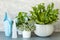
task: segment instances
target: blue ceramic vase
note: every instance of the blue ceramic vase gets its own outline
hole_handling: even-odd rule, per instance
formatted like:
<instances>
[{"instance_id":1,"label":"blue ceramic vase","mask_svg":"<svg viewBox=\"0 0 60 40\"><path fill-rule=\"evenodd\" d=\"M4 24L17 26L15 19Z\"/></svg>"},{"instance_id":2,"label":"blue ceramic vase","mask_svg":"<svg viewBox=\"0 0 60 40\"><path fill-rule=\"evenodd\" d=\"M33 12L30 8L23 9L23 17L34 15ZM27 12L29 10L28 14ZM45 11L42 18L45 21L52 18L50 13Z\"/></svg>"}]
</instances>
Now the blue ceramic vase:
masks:
<instances>
[{"instance_id":1,"label":"blue ceramic vase","mask_svg":"<svg viewBox=\"0 0 60 40\"><path fill-rule=\"evenodd\" d=\"M9 38L12 34L12 21L8 16L6 11L4 19L4 26L5 36L9 36Z\"/></svg>"}]
</instances>

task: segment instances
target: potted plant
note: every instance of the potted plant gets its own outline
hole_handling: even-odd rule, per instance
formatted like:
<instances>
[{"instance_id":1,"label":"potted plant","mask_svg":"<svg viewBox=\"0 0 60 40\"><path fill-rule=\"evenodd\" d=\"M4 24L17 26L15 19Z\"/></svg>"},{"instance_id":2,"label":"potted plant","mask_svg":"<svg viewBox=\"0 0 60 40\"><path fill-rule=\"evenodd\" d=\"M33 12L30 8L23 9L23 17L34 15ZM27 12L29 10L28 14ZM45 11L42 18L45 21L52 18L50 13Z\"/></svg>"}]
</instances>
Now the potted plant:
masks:
<instances>
[{"instance_id":1,"label":"potted plant","mask_svg":"<svg viewBox=\"0 0 60 40\"><path fill-rule=\"evenodd\" d=\"M18 30L18 34L22 35L21 34L23 35L23 38L30 38L31 36L31 32L35 30L34 22L31 20L30 19L30 18L27 14L26 12L19 12L18 16L16 17L17 19L16 25Z\"/></svg>"},{"instance_id":2,"label":"potted plant","mask_svg":"<svg viewBox=\"0 0 60 40\"><path fill-rule=\"evenodd\" d=\"M54 30L54 28L52 24L58 20L58 9L55 9L54 7L54 3L47 5L47 7L43 4L45 3L41 3L36 6L32 7L33 11L30 11L31 15L31 19L35 21L36 30L34 31L36 35L44 37L48 36L52 34Z\"/></svg>"},{"instance_id":3,"label":"potted plant","mask_svg":"<svg viewBox=\"0 0 60 40\"><path fill-rule=\"evenodd\" d=\"M28 17L26 12L19 12L17 17L15 18L17 19L16 24L18 30L18 34L21 35L22 33L21 29L20 31L19 29L20 25L21 25L27 21L27 17Z\"/></svg>"},{"instance_id":4,"label":"potted plant","mask_svg":"<svg viewBox=\"0 0 60 40\"><path fill-rule=\"evenodd\" d=\"M22 34L23 38L30 38L31 36L31 32L35 30L35 28L34 24L30 21L26 22L28 23L23 23L23 25L20 25L20 30L22 30Z\"/></svg>"}]
</instances>

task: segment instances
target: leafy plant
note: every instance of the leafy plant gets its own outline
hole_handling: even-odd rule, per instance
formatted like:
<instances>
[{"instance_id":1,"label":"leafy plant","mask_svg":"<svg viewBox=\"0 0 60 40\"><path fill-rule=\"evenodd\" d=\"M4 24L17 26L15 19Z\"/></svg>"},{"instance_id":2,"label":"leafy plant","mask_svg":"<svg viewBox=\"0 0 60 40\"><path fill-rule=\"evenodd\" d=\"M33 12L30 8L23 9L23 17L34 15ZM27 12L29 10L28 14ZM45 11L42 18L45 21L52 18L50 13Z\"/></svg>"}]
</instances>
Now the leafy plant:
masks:
<instances>
[{"instance_id":1,"label":"leafy plant","mask_svg":"<svg viewBox=\"0 0 60 40\"><path fill-rule=\"evenodd\" d=\"M31 22L33 21L28 21L27 23L23 23L23 25L19 25L20 27L18 28L22 31L24 30L27 31L34 31L35 29L35 27L33 23Z\"/></svg>"},{"instance_id":2,"label":"leafy plant","mask_svg":"<svg viewBox=\"0 0 60 40\"><path fill-rule=\"evenodd\" d=\"M31 19L33 20L38 24L51 24L56 21L57 21L58 17L58 9L54 9L54 3L50 4L46 7L45 7L44 3L41 3L36 6L32 7L33 11L30 11L31 15Z\"/></svg>"},{"instance_id":3,"label":"leafy plant","mask_svg":"<svg viewBox=\"0 0 60 40\"><path fill-rule=\"evenodd\" d=\"M17 19L17 23L16 24L17 28L23 31L24 30L29 31L33 31L35 28L34 23L33 25L32 19L31 21L26 12L19 12L18 16L16 17Z\"/></svg>"},{"instance_id":4,"label":"leafy plant","mask_svg":"<svg viewBox=\"0 0 60 40\"><path fill-rule=\"evenodd\" d=\"M28 17L26 12L19 12L18 16L17 17L16 16L17 20L16 24L18 28L20 24L21 26L23 23L27 23L25 22L29 20L27 19Z\"/></svg>"}]
</instances>

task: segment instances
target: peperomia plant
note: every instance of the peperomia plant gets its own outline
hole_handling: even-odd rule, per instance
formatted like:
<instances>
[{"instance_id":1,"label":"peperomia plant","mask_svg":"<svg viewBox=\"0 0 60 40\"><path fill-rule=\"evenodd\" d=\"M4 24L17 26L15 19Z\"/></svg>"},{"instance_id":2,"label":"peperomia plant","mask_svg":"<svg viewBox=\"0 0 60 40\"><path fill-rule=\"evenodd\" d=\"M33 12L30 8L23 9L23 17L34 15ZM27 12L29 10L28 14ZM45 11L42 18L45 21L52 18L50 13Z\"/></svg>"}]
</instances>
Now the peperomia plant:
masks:
<instances>
[{"instance_id":1,"label":"peperomia plant","mask_svg":"<svg viewBox=\"0 0 60 40\"><path fill-rule=\"evenodd\" d=\"M33 11L30 11L32 20L33 20L38 24L51 24L56 21L57 21L58 17L58 9L55 9L54 7L54 3L47 5L47 7L43 4L45 3L41 3L36 6L32 7Z\"/></svg>"}]
</instances>

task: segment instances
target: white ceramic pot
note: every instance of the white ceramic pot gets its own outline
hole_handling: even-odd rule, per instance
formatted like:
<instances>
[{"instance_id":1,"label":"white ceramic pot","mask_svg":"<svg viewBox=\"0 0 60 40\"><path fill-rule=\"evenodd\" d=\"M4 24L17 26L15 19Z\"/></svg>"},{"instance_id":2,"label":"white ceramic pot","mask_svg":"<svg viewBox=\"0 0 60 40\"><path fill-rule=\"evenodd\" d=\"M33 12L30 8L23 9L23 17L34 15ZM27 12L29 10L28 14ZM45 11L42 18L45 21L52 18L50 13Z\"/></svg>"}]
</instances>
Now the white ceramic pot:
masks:
<instances>
[{"instance_id":1,"label":"white ceramic pot","mask_svg":"<svg viewBox=\"0 0 60 40\"><path fill-rule=\"evenodd\" d=\"M18 35L22 35L22 31L18 29Z\"/></svg>"},{"instance_id":2,"label":"white ceramic pot","mask_svg":"<svg viewBox=\"0 0 60 40\"><path fill-rule=\"evenodd\" d=\"M36 28L37 29L33 32L38 36L44 37L49 36L54 32L54 28L53 25L41 25L35 24Z\"/></svg>"},{"instance_id":3,"label":"white ceramic pot","mask_svg":"<svg viewBox=\"0 0 60 40\"><path fill-rule=\"evenodd\" d=\"M30 38L31 36L31 31L25 31L24 29L23 34L23 38Z\"/></svg>"}]
</instances>

